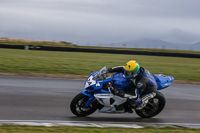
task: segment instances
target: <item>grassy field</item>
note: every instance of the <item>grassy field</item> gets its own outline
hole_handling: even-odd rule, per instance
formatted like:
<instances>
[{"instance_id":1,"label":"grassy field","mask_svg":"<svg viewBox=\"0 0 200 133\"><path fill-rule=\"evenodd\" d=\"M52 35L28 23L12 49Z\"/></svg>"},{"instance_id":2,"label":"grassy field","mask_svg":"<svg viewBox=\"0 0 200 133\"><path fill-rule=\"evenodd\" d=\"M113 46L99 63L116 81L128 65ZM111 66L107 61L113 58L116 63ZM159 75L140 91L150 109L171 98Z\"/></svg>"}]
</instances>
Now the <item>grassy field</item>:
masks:
<instances>
[{"instance_id":1,"label":"grassy field","mask_svg":"<svg viewBox=\"0 0 200 133\"><path fill-rule=\"evenodd\" d=\"M141 51L158 52L176 53L181 53L196 54L200 54L200 51L186 50L181 50L165 49L161 49L145 48L125 48L109 47L101 47L89 46L85 46L69 45L65 44L67 43L57 42L52 42L54 41L50 42L25 42L9 41L0 41L0 44L4 44L17 45L25 45L42 46L46 46L63 47L70 47L77 48L94 49L103 49L120 50L124 50Z\"/></svg>"},{"instance_id":2,"label":"grassy field","mask_svg":"<svg viewBox=\"0 0 200 133\"><path fill-rule=\"evenodd\" d=\"M52 127L46 127L34 126L36 127L30 126L26 126L8 125L2 125L4 126L0 126L0 132L3 133L41 133L50 133L48 132L57 133L200 133L200 130L198 129L179 128L165 127L167 128L158 128L148 127L140 129L119 128L99 128L77 127L58 126Z\"/></svg>"},{"instance_id":3,"label":"grassy field","mask_svg":"<svg viewBox=\"0 0 200 133\"><path fill-rule=\"evenodd\" d=\"M94 53L69 52L63 52L41 51L21 50L7 49L0 49L0 72L21 73L39 73L62 74L86 75L87 75L94 71L96 71L104 66L110 67L122 65L125 65L126 62L132 59L137 60L140 64L142 66L148 69L152 74L161 73L166 75L170 75L174 77L178 80L196 81L200 81L200 59L196 58L189 58L169 57L153 56L131 55L106 54Z\"/></svg>"}]
</instances>

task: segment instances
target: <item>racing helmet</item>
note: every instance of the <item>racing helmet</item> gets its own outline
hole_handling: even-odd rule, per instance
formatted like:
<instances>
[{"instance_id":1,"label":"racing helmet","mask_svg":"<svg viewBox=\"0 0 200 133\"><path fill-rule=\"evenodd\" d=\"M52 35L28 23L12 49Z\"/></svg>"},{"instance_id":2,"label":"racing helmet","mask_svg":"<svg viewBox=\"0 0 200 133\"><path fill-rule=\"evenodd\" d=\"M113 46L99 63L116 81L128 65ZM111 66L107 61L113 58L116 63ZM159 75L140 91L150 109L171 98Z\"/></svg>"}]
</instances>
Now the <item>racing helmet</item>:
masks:
<instances>
[{"instance_id":1,"label":"racing helmet","mask_svg":"<svg viewBox=\"0 0 200 133\"><path fill-rule=\"evenodd\" d=\"M140 70L140 66L138 62L134 60L131 60L127 62L124 68L124 74L126 78L130 78L130 77L134 78L139 74Z\"/></svg>"}]
</instances>

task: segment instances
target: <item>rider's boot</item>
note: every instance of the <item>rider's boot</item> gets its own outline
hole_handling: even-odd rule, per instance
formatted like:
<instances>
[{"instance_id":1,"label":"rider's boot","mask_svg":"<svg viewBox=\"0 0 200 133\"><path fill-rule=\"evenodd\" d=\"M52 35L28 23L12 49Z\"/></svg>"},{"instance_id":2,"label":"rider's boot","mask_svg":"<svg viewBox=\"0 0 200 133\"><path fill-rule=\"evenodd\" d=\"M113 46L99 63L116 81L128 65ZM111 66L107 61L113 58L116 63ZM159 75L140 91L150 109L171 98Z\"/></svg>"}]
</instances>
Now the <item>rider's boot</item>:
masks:
<instances>
[{"instance_id":1,"label":"rider's boot","mask_svg":"<svg viewBox=\"0 0 200 133\"><path fill-rule=\"evenodd\" d=\"M131 106L131 107L135 109L137 107L141 104L142 104L142 99L140 98L136 98L138 99L130 99L128 100Z\"/></svg>"}]
</instances>

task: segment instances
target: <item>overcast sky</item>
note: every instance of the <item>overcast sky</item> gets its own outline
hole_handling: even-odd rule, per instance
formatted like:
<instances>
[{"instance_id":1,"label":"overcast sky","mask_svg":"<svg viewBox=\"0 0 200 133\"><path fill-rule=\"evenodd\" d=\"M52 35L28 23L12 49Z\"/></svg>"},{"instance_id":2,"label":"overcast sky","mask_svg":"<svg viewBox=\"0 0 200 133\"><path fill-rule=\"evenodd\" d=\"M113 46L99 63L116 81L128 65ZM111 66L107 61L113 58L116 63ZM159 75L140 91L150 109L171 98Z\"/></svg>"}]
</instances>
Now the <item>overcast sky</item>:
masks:
<instances>
[{"instance_id":1,"label":"overcast sky","mask_svg":"<svg viewBox=\"0 0 200 133\"><path fill-rule=\"evenodd\" d=\"M171 42L190 43L200 41L200 0L0 0L0 37L33 39L38 40L44 40L67 41L82 44L94 44L105 43L120 42L141 39L158 39Z\"/></svg>"}]
</instances>

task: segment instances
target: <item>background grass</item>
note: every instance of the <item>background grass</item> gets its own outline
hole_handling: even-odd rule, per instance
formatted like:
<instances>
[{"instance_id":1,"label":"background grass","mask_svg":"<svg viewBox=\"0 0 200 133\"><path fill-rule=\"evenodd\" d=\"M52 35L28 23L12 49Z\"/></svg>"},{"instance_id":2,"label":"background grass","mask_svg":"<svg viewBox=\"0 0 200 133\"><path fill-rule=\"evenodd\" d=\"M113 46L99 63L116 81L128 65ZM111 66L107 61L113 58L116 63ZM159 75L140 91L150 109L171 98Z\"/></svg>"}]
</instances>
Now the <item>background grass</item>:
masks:
<instances>
[{"instance_id":1,"label":"background grass","mask_svg":"<svg viewBox=\"0 0 200 133\"><path fill-rule=\"evenodd\" d=\"M152 74L161 73L166 75L170 75L174 77L178 80L196 81L200 81L200 59L196 58L189 58L171 57L153 56L131 55L106 54L96 53L69 52L64 52L42 51L21 50L9 49L0 49L0 72L23 73L40 73L63 74L87 75L94 71L98 70L104 66L111 67L123 65L128 61L133 59L139 61L140 65L148 69Z\"/></svg>"},{"instance_id":2,"label":"background grass","mask_svg":"<svg viewBox=\"0 0 200 133\"><path fill-rule=\"evenodd\" d=\"M148 127L140 129L119 128L100 128L92 127L94 128L84 127L75 127L59 126L51 127L33 126L26 126L8 125L3 125L1 126L0 127L0 132L3 133L50 133L48 132L57 133L200 133L200 130L198 129L179 128L165 127L167 128L160 128Z\"/></svg>"}]
</instances>

